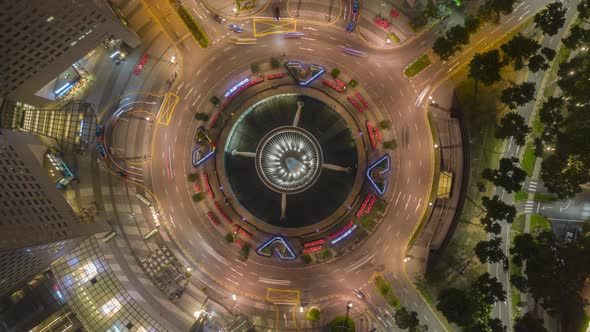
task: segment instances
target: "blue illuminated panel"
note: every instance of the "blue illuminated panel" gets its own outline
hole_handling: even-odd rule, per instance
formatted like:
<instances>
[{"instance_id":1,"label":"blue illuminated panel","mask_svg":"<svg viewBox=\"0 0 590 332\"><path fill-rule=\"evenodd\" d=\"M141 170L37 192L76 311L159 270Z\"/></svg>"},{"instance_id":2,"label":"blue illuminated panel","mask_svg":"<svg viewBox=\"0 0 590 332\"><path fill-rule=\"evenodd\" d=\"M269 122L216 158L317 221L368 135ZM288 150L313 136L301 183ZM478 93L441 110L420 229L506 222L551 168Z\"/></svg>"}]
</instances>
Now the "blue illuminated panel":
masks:
<instances>
[{"instance_id":1,"label":"blue illuminated panel","mask_svg":"<svg viewBox=\"0 0 590 332\"><path fill-rule=\"evenodd\" d=\"M382 174L388 173L391 169L391 160L390 156L386 154L366 169L366 175L371 184L375 189L379 195L383 195L387 188L388 183L387 179L383 179L382 183L376 183L371 174L372 171L379 166L385 161L385 166Z\"/></svg>"}]
</instances>

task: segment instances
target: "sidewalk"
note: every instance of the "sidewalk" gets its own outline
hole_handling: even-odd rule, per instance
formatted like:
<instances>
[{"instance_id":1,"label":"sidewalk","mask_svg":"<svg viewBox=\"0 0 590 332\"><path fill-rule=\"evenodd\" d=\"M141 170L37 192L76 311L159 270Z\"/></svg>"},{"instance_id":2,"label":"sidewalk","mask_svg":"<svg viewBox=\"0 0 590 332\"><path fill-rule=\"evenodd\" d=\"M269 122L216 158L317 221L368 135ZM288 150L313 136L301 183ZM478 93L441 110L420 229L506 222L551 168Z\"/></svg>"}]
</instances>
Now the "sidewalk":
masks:
<instances>
[{"instance_id":1,"label":"sidewalk","mask_svg":"<svg viewBox=\"0 0 590 332\"><path fill-rule=\"evenodd\" d=\"M444 247L447 238L447 234L452 233L457 220L457 212L461 210L464 198L462 194L464 190L463 185L467 183L462 176L469 173L465 161L464 138L461 128L460 120L455 113L461 112L455 108L454 97L454 88L451 81L447 81L431 94L435 103L429 107L436 133L438 137L438 142L433 142L440 147L434 151L440 155L440 171L452 172L453 176L451 186L450 198L434 198L433 207L429 216L415 242L408 252L408 256L412 258L407 266L409 274L414 273L423 274L431 251L436 251ZM438 177L435 175L433 185L435 189L439 189Z\"/></svg>"},{"instance_id":2,"label":"sidewalk","mask_svg":"<svg viewBox=\"0 0 590 332\"><path fill-rule=\"evenodd\" d=\"M365 41L374 46L384 48L395 48L402 44L417 33L410 28L411 17L406 14L407 8L400 6L400 4L393 1L363 1L361 5L361 11L360 20L357 24L358 32ZM389 26L385 28L377 25L374 21L379 18L387 21ZM390 33L394 34L401 40L397 43L390 38ZM400 16L395 17L391 16L392 10ZM390 42L386 42L389 37Z\"/></svg>"},{"instance_id":3,"label":"sidewalk","mask_svg":"<svg viewBox=\"0 0 590 332\"><path fill-rule=\"evenodd\" d=\"M236 0L204 0L205 5L214 12L219 15L229 18L236 17L243 18L251 16L256 16L268 6L271 0L244 0L240 1L243 7L248 7L247 3L251 1L255 3L254 7L249 9L247 8L239 9L238 5Z\"/></svg>"},{"instance_id":4,"label":"sidewalk","mask_svg":"<svg viewBox=\"0 0 590 332\"><path fill-rule=\"evenodd\" d=\"M344 14L344 8L340 8L340 2L336 0L293 0L289 2L290 7L287 7L288 15L297 19L298 20L305 20L324 23L327 24L333 24L340 20Z\"/></svg>"}]
</instances>

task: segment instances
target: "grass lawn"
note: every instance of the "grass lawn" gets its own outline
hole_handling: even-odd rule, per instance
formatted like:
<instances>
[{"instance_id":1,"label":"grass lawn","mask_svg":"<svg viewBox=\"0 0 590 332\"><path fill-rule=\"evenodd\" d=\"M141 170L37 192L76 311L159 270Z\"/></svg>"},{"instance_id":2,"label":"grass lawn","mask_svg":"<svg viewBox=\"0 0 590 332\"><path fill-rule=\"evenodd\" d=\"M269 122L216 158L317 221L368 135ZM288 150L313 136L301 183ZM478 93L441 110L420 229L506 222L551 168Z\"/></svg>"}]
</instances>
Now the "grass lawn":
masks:
<instances>
[{"instance_id":1,"label":"grass lawn","mask_svg":"<svg viewBox=\"0 0 590 332\"><path fill-rule=\"evenodd\" d=\"M546 202L555 202L559 200L559 198L554 195L550 194L536 194L534 195L534 199L535 201Z\"/></svg>"},{"instance_id":2,"label":"grass lawn","mask_svg":"<svg viewBox=\"0 0 590 332\"><path fill-rule=\"evenodd\" d=\"M355 332L355 324L353 319L349 317L343 316L337 316L330 324L330 331L333 332L339 332L343 331L342 327L347 327L347 331L350 332Z\"/></svg>"},{"instance_id":3,"label":"grass lawn","mask_svg":"<svg viewBox=\"0 0 590 332\"><path fill-rule=\"evenodd\" d=\"M519 191L517 191L514 196L514 201L517 202L523 202L527 200L528 198L528 192L521 190Z\"/></svg>"},{"instance_id":4,"label":"grass lawn","mask_svg":"<svg viewBox=\"0 0 590 332\"><path fill-rule=\"evenodd\" d=\"M385 299L392 308L398 310L401 306L400 299L396 296L391 287L391 284L387 281L381 276L378 276L373 279L373 282L378 291Z\"/></svg>"},{"instance_id":5,"label":"grass lawn","mask_svg":"<svg viewBox=\"0 0 590 332\"><path fill-rule=\"evenodd\" d=\"M530 217L530 227L531 233L537 232L536 231L536 230L540 231L545 230L551 230L551 224L549 220L542 216L537 214L531 214Z\"/></svg>"},{"instance_id":6,"label":"grass lawn","mask_svg":"<svg viewBox=\"0 0 590 332\"><path fill-rule=\"evenodd\" d=\"M535 165L536 157L534 151L534 146L532 142L527 142L522 157L521 165L522 169L526 171L527 175L532 178L533 170Z\"/></svg>"},{"instance_id":7,"label":"grass lawn","mask_svg":"<svg viewBox=\"0 0 590 332\"><path fill-rule=\"evenodd\" d=\"M431 61L428 56L428 54L424 54L408 66L404 71L404 75L409 78L416 76L419 73L426 68L431 65Z\"/></svg>"}]
</instances>

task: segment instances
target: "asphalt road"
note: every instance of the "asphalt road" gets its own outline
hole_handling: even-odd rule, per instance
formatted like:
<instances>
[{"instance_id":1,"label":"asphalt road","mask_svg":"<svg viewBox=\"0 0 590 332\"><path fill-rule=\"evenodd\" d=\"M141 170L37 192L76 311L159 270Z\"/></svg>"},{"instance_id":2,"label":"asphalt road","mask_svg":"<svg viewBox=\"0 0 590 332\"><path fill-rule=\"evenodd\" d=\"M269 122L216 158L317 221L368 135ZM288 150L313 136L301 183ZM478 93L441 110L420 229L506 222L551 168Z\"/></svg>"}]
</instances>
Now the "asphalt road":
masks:
<instances>
[{"instance_id":1,"label":"asphalt road","mask_svg":"<svg viewBox=\"0 0 590 332\"><path fill-rule=\"evenodd\" d=\"M171 90L180 97L174 113L168 125L158 125L154 133L153 147L137 137L149 122L127 127L125 152L127 157L118 160L127 171L132 171L133 162L129 157L147 156L142 178L137 178L145 187L152 188L168 221L169 231L184 250L200 267L199 278L212 279L219 285L220 301L229 301L232 293L240 294L238 300L245 313L254 309L270 288L301 290L301 304L320 302L335 313L344 308L347 301L354 301L355 315L360 318L364 311L368 322L362 330L375 326L384 331L394 330L390 307L368 282L374 270L385 270L403 304L419 313L421 321L431 326L429 331L444 331L443 327L404 275L403 258L406 242L424 210L432 173L433 151L424 109L429 94L459 66L468 62L472 55L525 19L548 0L521 5L497 27L486 27L472 38L474 42L460 54L445 62L437 61L414 79L408 80L402 74L404 68L430 48L444 22L401 48L393 50L378 50L371 48L354 35L345 33L341 21L335 25L299 24L298 30L306 33L305 39L288 39L275 35L261 37L256 45L234 45L227 42L228 37L236 35L212 19L212 14L205 6L188 4L215 43L206 50L201 50L172 11L167 1L149 0L148 4L158 22L176 46L180 63L177 80ZM399 164L394 175L390 209L375 235L352 252L333 262L301 268L291 268L252 256L246 264L236 260L236 249L227 245L220 232L214 229L204 214L211 202L197 205L191 201L192 187L186 180L186 174L192 171L190 156L193 135L198 124L192 116L196 110L209 112L213 109L208 99L214 92L226 90L240 75L249 70L249 63L283 55L290 59L298 59L322 64L329 68L339 67L355 78L373 101L390 116L399 141L402 134L406 139L396 152ZM274 324L281 329L296 329L297 313L276 309L267 311L267 317L278 317ZM368 57L353 57L342 52L343 45L367 52ZM136 96L146 110L155 113L159 110L148 106L152 97ZM250 19L234 22L244 27L243 38L252 32ZM368 297L364 300L356 299L352 291L360 288ZM271 16L270 10L264 15Z\"/></svg>"}]
</instances>

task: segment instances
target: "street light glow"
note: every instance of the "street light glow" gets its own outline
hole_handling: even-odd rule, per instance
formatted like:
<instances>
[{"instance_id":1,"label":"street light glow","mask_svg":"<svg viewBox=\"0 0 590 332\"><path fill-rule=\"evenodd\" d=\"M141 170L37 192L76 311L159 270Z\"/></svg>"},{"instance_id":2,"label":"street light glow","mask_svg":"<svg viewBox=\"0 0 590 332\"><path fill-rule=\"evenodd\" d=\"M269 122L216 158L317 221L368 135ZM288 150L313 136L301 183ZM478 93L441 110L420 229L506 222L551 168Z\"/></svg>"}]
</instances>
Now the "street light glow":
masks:
<instances>
[{"instance_id":1,"label":"street light glow","mask_svg":"<svg viewBox=\"0 0 590 332\"><path fill-rule=\"evenodd\" d=\"M299 312L302 313L303 311L303 306L300 306L299 308Z\"/></svg>"},{"instance_id":2,"label":"street light glow","mask_svg":"<svg viewBox=\"0 0 590 332\"><path fill-rule=\"evenodd\" d=\"M352 308L352 303L350 300L347 305L347 306L349 309Z\"/></svg>"},{"instance_id":3,"label":"street light glow","mask_svg":"<svg viewBox=\"0 0 590 332\"><path fill-rule=\"evenodd\" d=\"M233 301L237 301L237 295L236 294L232 294L232 297Z\"/></svg>"}]
</instances>

